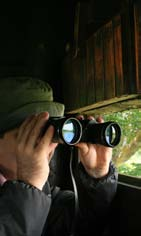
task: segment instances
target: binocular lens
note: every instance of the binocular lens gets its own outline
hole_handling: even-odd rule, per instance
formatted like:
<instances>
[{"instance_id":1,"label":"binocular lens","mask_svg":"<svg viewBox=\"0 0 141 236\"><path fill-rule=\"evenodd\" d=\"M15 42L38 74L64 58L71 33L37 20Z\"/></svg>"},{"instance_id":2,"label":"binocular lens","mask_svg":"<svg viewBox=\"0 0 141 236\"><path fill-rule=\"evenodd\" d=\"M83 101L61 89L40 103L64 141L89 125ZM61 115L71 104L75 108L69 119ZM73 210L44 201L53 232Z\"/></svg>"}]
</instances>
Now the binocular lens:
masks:
<instances>
[{"instance_id":1,"label":"binocular lens","mask_svg":"<svg viewBox=\"0 0 141 236\"><path fill-rule=\"evenodd\" d=\"M74 118L69 118L71 119L67 119L64 123L62 127L62 136L64 140L64 142L70 145L73 145L79 141L82 134L82 130L81 125L78 120L77 120Z\"/></svg>"},{"instance_id":2,"label":"binocular lens","mask_svg":"<svg viewBox=\"0 0 141 236\"><path fill-rule=\"evenodd\" d=\"M117 124L113 123L109 124L106 128L105 133L105 137L106 141L109 146L117 145L118 142L119 144L119 136L120 132L119 127Z\"/></svg>"}]
</instances>

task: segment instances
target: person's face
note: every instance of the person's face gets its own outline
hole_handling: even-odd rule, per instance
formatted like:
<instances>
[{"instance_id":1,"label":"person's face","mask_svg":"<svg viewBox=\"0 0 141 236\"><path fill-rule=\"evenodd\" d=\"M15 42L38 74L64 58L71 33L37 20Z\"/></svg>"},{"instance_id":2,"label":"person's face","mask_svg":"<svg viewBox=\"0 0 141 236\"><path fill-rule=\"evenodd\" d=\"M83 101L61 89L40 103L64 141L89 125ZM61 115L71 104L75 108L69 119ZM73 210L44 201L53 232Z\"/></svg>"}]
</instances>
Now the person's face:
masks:
<instances>
[{"instance_id":1,"label":"person's face","mask_svg":"<svg viewBox=\"0 0 141 236\"><path fill-rule=\"evenodd\" d=\"M14 130L6 132L2 138L0 138L0 173L1 171L5 178L10 179L15 179L16 177L17 168L16 161L15 149L16 147L16 141L17 129L14 129Z\"/></svg>"}]
</instances>

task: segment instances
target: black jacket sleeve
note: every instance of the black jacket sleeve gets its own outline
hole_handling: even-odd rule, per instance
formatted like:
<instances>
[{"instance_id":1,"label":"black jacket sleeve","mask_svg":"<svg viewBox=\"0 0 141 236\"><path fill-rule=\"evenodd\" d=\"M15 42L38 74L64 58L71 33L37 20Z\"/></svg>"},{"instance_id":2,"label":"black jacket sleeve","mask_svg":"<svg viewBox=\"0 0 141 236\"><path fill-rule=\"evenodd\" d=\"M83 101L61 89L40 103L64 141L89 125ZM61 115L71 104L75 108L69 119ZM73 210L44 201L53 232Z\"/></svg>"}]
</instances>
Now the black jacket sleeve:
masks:
<instances>
[{"instance_id":1,"label":"black jacket sleeve","mask_svg":"<svg viewBox=\"0 0 141 236\"><path fill-rule=\"evenodd\" d=\"M51 196L49 192L48 195L32 186L31 186L19 181L7 181L0 189L0 236L40 236L42 232L51 204Z\"/></svg>"},{"instance_id":2,"label":"black jacket sleeve","mask_svg":"<svg viewBox=\"0 0 141 236\"><path fill-rule=\"evenodd\" d=\"M108 217L110 213L110 210L111 204L115 196L117 188L117 183L118 175L116 169L112 163L110 165L109 172L107 175L102 178L98 179L93 178L88 175L83 167L80 163L79 168L77 174L77 185L79 201L79 220L77 226L77 231L80 233L77 235L88 235L93 233L93 235L103 235L104 232L108 226L110 222Z\"/></svg>"}]
</instances>

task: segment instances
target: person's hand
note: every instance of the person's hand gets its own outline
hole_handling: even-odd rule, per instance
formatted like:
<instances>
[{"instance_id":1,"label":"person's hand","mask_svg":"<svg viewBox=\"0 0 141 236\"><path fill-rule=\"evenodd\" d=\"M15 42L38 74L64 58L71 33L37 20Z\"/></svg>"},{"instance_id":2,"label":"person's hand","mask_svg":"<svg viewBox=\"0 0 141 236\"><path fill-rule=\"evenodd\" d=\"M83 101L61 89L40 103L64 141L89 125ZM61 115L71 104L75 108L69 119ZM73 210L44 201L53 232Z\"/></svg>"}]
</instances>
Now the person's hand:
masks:
<instances>
[{"instance_id":1,"label":"person's hand","mask_svg":"<svg viewBox=\"0 0 141 236\"><path fill-rule=\"evenodd\" d=\"M49 114L46 112L40 113L42 114L32 116L32 117L26 119L23 123L18 130L17 137L17 146L16 150L17 166L17 180L21 180L34 186L41 190L42 190L43 187L48 178L49 172L49 163L53 153L57 145L57 143L52 143L52 140L54 132L54 127L50 126L42 137L41 136L41 130L44 126L49 118Z\"/></svg>"},{"instance_id":2,"label":"person's hand","mask_svg":"<svg viewBox=\"0 0 141 236\"><path fill-rule=\"evenodd\" d=\"M108 173L109 169L109 165L112 157L112 148L104 146L99 144L83 143L82 142L75 145L79 148L78 149L79 158L85 169L87 173L91 176L96 178L100 178L104 176ZM97 122L101 123L104 122L102 118L101 117L97 117ZM77 118L79 119L83 119L83 116L79 117ZM95 119L92 117L88 117L88 119Z\"/></svg>"}]
</instances>

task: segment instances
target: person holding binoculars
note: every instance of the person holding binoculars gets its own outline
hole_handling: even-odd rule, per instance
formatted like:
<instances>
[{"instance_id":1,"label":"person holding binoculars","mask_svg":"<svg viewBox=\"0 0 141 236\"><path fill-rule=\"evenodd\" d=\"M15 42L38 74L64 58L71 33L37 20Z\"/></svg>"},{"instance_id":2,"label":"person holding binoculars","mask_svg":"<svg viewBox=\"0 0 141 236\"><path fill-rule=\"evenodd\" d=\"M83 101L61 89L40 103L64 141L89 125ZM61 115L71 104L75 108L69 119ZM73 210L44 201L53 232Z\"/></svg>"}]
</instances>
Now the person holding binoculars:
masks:
<instances>
[{"instance_id":1,"label":"person holding binoculars","mask_svg":"<svg viewBox=\"0 0 141 236\"><path fill-rule=\"evenodd\" d=\"M78 191L79 203L79 210L74 232L72 232L72 227L75 210L75 200L74 192L70 190L62 190L59 188L50 186L49 180L50 170L50 162L53 157L54 151L60 142L59 139L54 140L56 129L54 123L49 123L51 117L64 117L64 105L53 101L53 91L49 84L36 78L23 77L9 78L0 79L0 105L1 109L0 114L0 186L0 236L31 235L37 236L42 235L52 236L59 235L89 235L93 232L95 236L104 234L107 223L107 219L111 204L116 193L118 174L112 162L112 146L90 142L84 142L79 138L79 142L71 143L75 134L69 128L75 123L67 125L70 133L63 133L64 122L61 129L63 138L68 140L78 151L79 163L76 178L76 183ZM105 121L99 117L96 124L101 124ZM93 117L89 117L89 121L95 121ZM82 116L77 118L81 124ZM114 124L110 130L113 130ZM44 128L49 124L47 128Z\"/></svg>"}]
</instances>

